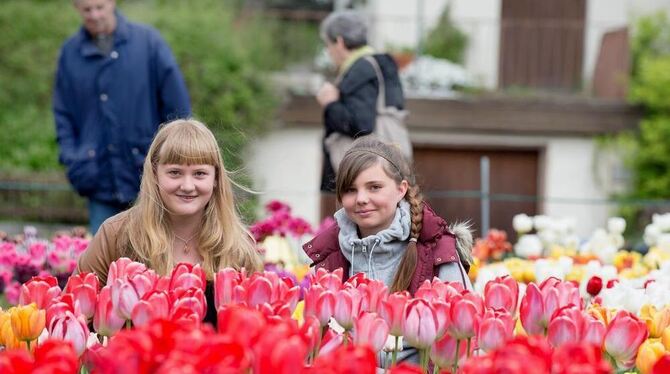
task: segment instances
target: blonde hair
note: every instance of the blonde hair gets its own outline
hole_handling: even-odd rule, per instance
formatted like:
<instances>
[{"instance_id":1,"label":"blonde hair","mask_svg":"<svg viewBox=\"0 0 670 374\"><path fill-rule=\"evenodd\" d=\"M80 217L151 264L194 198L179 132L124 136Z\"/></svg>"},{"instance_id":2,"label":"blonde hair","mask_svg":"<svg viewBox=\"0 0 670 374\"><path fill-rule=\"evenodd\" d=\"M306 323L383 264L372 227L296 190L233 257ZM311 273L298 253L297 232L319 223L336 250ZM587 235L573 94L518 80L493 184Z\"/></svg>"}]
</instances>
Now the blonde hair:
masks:
<instances>
[{"instance_id":1,"label":"blonde hair","mask_svg":"<svg viewBox=\"0 0 670 374\"><path fill-rule=\"evenodd\" d=\"M357 139L346 153L337 171L336 184L336 192L337 200L341 203L344 192L350 187L361 172L376 164L380 164L386 174L398 184L405 180L408 184L408 189L404 198L410 205L411 224L410 231L410 240L400 263L391 287L392 292L407 290L409 287L416 268L418 259L417 242L422 229L423 219L423 207L424 201L414 173L408 161L403 155L399 148L381 141L371 136ZM460 254L462 259L468 260L468 254Z\"/></svg>"},{"instance_id":2,"label":"blonde hair","mask_svg":"<svg viewBox=\"0 0 670 374\"><path fill-rule=\"evenodd\" d=\"M219 147L213 133L202 123L192 119L180 119L162 125L156 135L150 147L145 160L139 195L135 205L129 210L128 219L123 229L120 243L123 249L161 274L167 275L175 265L171 248L174 235L167 215L168 211L160 195L156 172L159 164L207 164L215 167L215 182L213 192L204 212L197 241L199 254L203 257L202 266L210 280L218 270L227 267L257 271L262 270L262 261L251 235L242 223L235 206L231 180L224 166Z\"/></svg>"}]
</instances>

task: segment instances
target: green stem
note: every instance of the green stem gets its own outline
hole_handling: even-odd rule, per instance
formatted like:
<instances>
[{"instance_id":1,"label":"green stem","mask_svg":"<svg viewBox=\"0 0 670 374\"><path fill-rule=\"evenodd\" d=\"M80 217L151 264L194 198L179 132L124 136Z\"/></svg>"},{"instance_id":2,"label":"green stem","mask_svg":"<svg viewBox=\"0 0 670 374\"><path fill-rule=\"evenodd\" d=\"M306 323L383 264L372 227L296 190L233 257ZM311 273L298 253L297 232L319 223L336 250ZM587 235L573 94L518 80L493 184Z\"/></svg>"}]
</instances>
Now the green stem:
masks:
<instances>
[{"instance_id":1,"label":"green stem","mask_svg":"<svg viewBox=\"0 0 670 374\"><path fill-rule=\"evenodd\" d=\"M126 329L131 329L132 325L131 327L131 320L126 320L126 324L125 324Z\"/></svg>"},{"instance_id":2,"label":"green stem","mask_svg":"<svg viewBox=\"0 0 670 374\"><path fill-rule=\"evenodd\" d=\"M420 359L422 371L423 373L427 373L428 369L428 360L429 362L428 355L428 350L426 349L421 349L420 352Z\"/></svg>"},{"instance_id":3,"label":"green stem","mask_svg":"<svg viewBox=\"0 0 670 374\"><path fill-rule=\"evenodd\" d=\"M466 355L467 353L467 358L470 358L471 354L471 339L473 338L468 338L467 341L467 350Z\"/></svg>"},{"instance_id":4,"label":"green stem","mask_svg":"<svg viewBox=\"0 0 670 374\"><path fill-rule=\"evenodd\" d=\"M395 336L395 345L394 350L392 353L392 359L391 366L395 366L397 358L397 352L399 348L399 336Z\"/></svg>"},{"instance_id":5,"label":"green stem","mask_svg":"<svg viewBox=\"0 0 670 374\"><path fill-rule=\"evenodd\" d=\"M439 368L437 364L435 366L434 364L433 374L439 374Z\"/></svg>"},{"instance_id":6,"label":"green stem","mask_svg":"<svg viewBox=\"0 0 670 374\"><path fill-rule=\"evenodd\" d=\"M460 343L460 339L456 339L456 345L454 363L453 368L453 372L456 373L458 368L459 354Z\"/></svg>"},{"instance_id":7,"label":"green stem","mask_svg":"<svg viewBox=\"0 0 670 374\"><path fill-rule=\"evenodd\" d=\"M313 350L309 363L313 364L317 357L320 349L323 338L329 328L328 325L326 325L321 327L314 350Z\"/></svg>"},{"instance_id":8,"label":"green stem","mask_svg":"<svg viewBox=\"0 0 670 374\"><path fill-rule=\"evenodd\" d=\"M27 349L30 353L31 342L30 340L26 340L27 345Z\"/></svg>"}]
</instances>

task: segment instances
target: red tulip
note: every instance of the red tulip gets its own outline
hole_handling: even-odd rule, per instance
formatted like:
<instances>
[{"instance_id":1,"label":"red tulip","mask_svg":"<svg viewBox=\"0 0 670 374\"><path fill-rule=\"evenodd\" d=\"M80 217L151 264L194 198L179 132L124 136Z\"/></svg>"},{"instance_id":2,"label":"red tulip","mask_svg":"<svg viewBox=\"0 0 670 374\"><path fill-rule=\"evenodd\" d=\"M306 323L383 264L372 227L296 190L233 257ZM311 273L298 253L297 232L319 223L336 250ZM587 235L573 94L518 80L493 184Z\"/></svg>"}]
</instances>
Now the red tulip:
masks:
<instances>
[{"instance_id":1,"label":"red tulip","mask_svg":"<svg viewBox=\"0 0 670 374\"><path fill-rule=\"evenodd\" d=\"M173 290L177 288L184 288L186 289L194 287L204 289L206 285L206 277L205 272L200 265L195 265L187 263L178 263L171 272L169 289Z\"/></svg>"},{"instance_id":2,"label":"red tulip","mask_svg":"<svg viewBox=\"0 0 670 374\"><path fill-rule=\"evenodd\" d=\"M71 342L78 356L81 356L86 349L86 344L89 336L89 332L84 316L77 317L69 311L65 311L64 314L54 319L48 329L50 337L65 340Z\"/></svg>"},{"instance_id":3,"label":"red tulip","mask_svg":"<svg viewBox=\"0 0 670 374\"><path fill-rule=\"evenodd\" d=\"M380 317L375 313L364 312L354 321L353 338L354 343L358 345L367 345L371 347L374 352L379 352L383 347L388 336L389 328L385 320Z\"/></svg>"},{"instance_id":4,"label":"red tulip","mask_svg":"<svg viewBox=\"0 0 670 374\"><path fill-rule=\"evenodd\" d=\"M0 351L0 372L7 374L17 374L32 373L35 368L35 364L28 351L24 349L10 349L8 350Z\"/></svg>"},{"instance_id":5,"label":"red tulip","mask_svg":"<svg viewBox=\"0 0 670 374\"><path fill-rule=\"evenodd\" d=\"M389 374L424 374L424 370L421 367L410 364L405 361L406 362L401 362L400 364L393 367L389 370Z\"/></svg>"},{"instance_id":6,"label":"red tulip","mask_svg":"<svg viewBox=\"0 0 670 374\"><path fill-rule=\"evenodd\" d=\"M519 291L518 284L515 279L510 276L506 276L502 277L497 277L493 280L487 283L484 290L484 294L485 306L489 308L496 309L502 308L508 311L510 315L515 316L517 309Z\"/></svg>"},{"instance_id":7,"label":"red tulip","mask_svg":"<svg viewBox=\"0 0 670 374\"><path fill-rule=\"evenodd\" d=\"M621 309L610 322L607 328L604 340L603 350L613 357L620 368L629 369L633 367L639 346L646 340L649 334L646 324L633 314Z\"/></svg>"},{"instance_id":8,"label":"red tulip","mask_svg":"<svg viewBox=\"0 0 670 374\"><path fill-rule=\"evenodd\" d=\"M484 310L483 301L479 295L465 290L462 294L454 296L451 300L450 304L449 317L450 321L448 329L448 333L453 337L460 339L468 339L475 336L479 327L479 323Z\"/></svg>"},{"instance_id":9,"label":"red tulip","mask_svg":"<svg viewBox=\"0 0 670 374\"><path fill-rule=\"evenodd\" d=\"M307 317L314 316L319 322L321 327L328 325L329 322L334 313L335 305L336 301L334 293L328 290L326 290L318 284L314 284L309 289L305 291L304 306L304 316Z\"/></svg>"},{"instance_id":10,"label":"red tulip","mask_svg":"<svg viewBox=\"0 0 670 374\"><path fill-rule=\"evenodd\" d=\"M658 360L657 361L652 368L651 374L665 374L670 373L670 354L665 354Z\"/></svg>"},{"instance_id":11,"label":"red tulip","mask_svg":"<svg viewBox=\"0 0 670 374\"><path fill-rule=\"evenodd\" d=\"M97 276L93 273L80 273L70 277L65 288L64 292L68 293L72 293L75 301L79 305L80 311L87 319L91 319L93 317L95 310L97 295L99 288L99 281Z\"/></svg>"},{"instance_id":12,"label":"red tulip","mask_svg":"<svg viewBox=\"0 0 670 374\"><path fill-rule=\"evenodd\" d=\"M419 349L424 349L433 344L437 336L438 322L434 311L429 303L422 299L413 299L407 305L405 311L405 317L402 324L403 335L407 343Z\"/></svg>"},{"instance_id":13,"label":"red tulip","mask_svg":"<svg viewBox=\"0 0 670 374\"><path fill-rule=\"evenodd\" d=\"M410 298L410 292L405 291L401 292L396 292L389 295L386 299L382 301L382 306L379 314L385 319L389 326L389 334L393 336L402 336L402 323L404 319L405 308Z\"/></svg>"},{"instance_id":14,"label":"red tulip","mask_svg":"<svg viewBox=\"0 0 670 374\"><path fill-rule=\"evenodd\" d=\"M171 317L175 319L184 318L188 318L197 321L202 321L206 314L207 306L203 290L198 288L193 288L187 289L179 288L169 293L173 303L170 312Z\"/></svg>"},{"instance_id":15,"label":"red tulip","mask_svg":"<svg viewBox=\"0 0 670 374\"><path fill-rule=\"evenodd\" d=\"M40 277L42 276L36 276L21 286L19 301L19 305L27 305L33 303L37 305L38 309L47 309L54 298L60 295L61 291L56 278L52 276Z\"/></svg>"},{"instance_id":16,"label":"red tulip","mask_svg":"<svg viewBox=\"0 0 670 374\"><path fill-rule=\"evenodd\" d=\"M48 339L35 348L34 353L35 363L32 372L60 374L73 373L77 372L79 365L78 357L74 349L73 345L65 341L53 339Z\"/></svg>"},{"instance_id":17,"label":"red tulip","mask_svg":"<svg viewBox=\"0 0 670 374\"><path fill-rule=\"evenodd\" d=\"M143 326L149 323L151 320L159 318L168 318L170 314L170 308L172 303L167 292L163 291L150 291L142 297L142 299L136 304L131 313L131 319L134 326Z\"/></svg>"},{"instance_id":18,"label":"red tulip","mask_svg":"<svg viewBox=\"0 0 670 374\"><path fill-rule=\"evenodd\" d=\"M336 301L333 316L338 323L346 330L351 330L353 327L354 320L359 315L362 297L359 291L354 288L345 288L338 291L335 295Z\"/></svg>"},{"instance_id":19,"label":"red tulip","mask_svg":"<svg viewBox=\"0 0 670 374\"><path fill-rule=\"evenodd\" d=\"M122 279L126 278L135 274L142 273L147 270L146 266L143 263L135 262L126 257L122 257L115 261L110 264L106 285L112 285L116 279Z\"/></svg>"},{"instance_id":20,"label":"red tulip","mask_svg":"<svg viewBox=\"0 0 670 374\"><path fill-rule=\"evenodd\" d=\"M348 345L339 347L329 354L325 355L319 355L313 366L305 371L311 373L318 374L322 373L363 374L372 374L376 372L376 361L375 354L370 348L365 346Z\"/></svg>"},{"instance_id":21,"label":"red tulip","mask_svg":"<svg viewBox=\"0 0 670 374\"><path fill-rule=\"evenodd\" d=\"M257 340L263 332L266 326L266 318L259 311L236 305L227 305L218 310L218 332L230 336L234 341L239 343L242 347L249 347L255 344ZM244 330L244 334L238 333Z\"/></svg>"},{"instance_id":22,"label":"red tulip","mask_svg":"<svg viewBox=\"0 0 670 374\"><path fill-rule=\"evenodd\" d=\"M456 364L456 355L457 339L447 334L431 345L430 352L430 358L433 362L436 365L440 368L446 369L450 369ZM462 339L458 341L458 362L464 362L468 355L467 348L467 340Z\"/></svg>"},{"instance_id":23,"label":"red tulip","mask_svg":"<svg viewBox=\"0 0 670 374\"><path fill-rule=\"evenodd\" d=\"M586 289L589 294L593 297L597 296L599 294L603 287L603 279L597 276L593 276L588 280L587 284Z\"/></svg>"},{"instance_id":24,"label":"red tulip","mask_svg":"<svg viewBox=\"0 0 670 374\"><path fill-rule=\"evenodd\" d=\"M502 373L511 374L544 374L551 373L551 357L552 351L544 338L533 336L518 336L511 340L501 347L485 355L478 356L474 359L467 360L461 368L459 373L468 374Z\"/></svg>"},{"instance_id":25,"label":"red tulip","mask_svg":"<svg viewBox=\"0 0 670 374\"><path fill-rule=\"evenodd\" d=\"M480 348L487 352L491 351L505 344L506 341L510 340L513 336L515 321L507 310L503 309L493 310L495 309L488 308L485 313L480 325L477 337L477 341Z\"/></svg>"},{"instance_id":26,"label":"red tulip","mask_svg":"<svg viewBox=\"0 0 670 374\"><path fill-rule=\"evenodd\" d=\"M556 348L552 356L552 361L551 374L573 374L578 373L601 374L608 374L613 372L611 366L607 361L603 359L601 352L600 347L595 345L591 345L583 342L574 341L563 345L558 348Z\"/></svg>"},{"instance_id":27,"label":"red tulip","mask_svg":"<svg viewBox=\"0 0 670 374\"><path fill-rule=\"evenodd\" d=\"M100 335L110 337L117 333L123 326L126 321L117 314L113 306L111 294L111 286L104 286L101 290L99 295L93 320L93 325L96 332Z\"/></svg>"}]
</instances>

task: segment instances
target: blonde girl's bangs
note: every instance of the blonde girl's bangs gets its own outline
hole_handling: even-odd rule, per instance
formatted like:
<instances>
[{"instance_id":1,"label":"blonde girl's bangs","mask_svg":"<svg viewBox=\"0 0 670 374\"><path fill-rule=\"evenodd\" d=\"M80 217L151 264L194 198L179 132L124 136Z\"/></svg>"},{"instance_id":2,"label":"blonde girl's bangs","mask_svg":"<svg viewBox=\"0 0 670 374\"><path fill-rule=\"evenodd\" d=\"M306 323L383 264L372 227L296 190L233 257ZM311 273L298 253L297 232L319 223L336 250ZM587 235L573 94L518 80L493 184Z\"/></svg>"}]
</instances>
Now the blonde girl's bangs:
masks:
<instances>
[{"instance_id":1,"label":"blonde girl's bangs","mask_svg":"<svg viewBox=\"0 0 670 374\"><path fill-rule=\"evenodd\" d=\"M216 140L206 128L200 128L197 126L188 126L177 124L171 124L170 135L165 137L165 141L160 148L157 161L161 164L183 164L194 165L205 164L215 166L219 166L219 152Z\"/></svg>"}]
</instances>

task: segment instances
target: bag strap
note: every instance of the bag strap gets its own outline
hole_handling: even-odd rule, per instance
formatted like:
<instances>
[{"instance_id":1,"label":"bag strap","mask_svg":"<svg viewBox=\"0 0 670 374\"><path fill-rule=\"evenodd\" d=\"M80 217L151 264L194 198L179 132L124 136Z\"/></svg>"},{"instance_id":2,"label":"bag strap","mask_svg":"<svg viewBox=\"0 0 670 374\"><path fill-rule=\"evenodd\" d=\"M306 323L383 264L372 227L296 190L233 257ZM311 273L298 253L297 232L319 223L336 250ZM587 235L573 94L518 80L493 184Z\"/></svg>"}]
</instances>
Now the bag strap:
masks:
<instances>
[{"instance_id":1,"label":"bag strap","mask_svg":"<svg viewBox=\"0 0 670 374\"><path fill-rule=\"evenodd\" d=\"M377 99L377 113L382 112L386 108L385 97L385 83L384 78L379 65L374 57L370 55L363 57L372 65L377 77L378 81L379 92Z\"/></svg>"}]
</instances>

